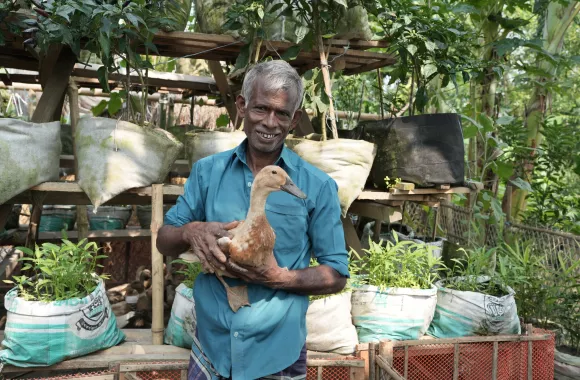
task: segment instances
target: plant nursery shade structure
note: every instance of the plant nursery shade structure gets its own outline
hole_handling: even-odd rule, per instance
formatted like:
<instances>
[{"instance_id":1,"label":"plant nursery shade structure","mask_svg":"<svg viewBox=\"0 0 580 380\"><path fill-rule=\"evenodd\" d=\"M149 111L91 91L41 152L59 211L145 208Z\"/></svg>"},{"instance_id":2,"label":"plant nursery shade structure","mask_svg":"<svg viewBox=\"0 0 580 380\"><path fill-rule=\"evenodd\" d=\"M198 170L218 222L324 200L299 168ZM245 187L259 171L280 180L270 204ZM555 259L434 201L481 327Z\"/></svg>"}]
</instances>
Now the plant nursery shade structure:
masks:
<instances>
[{"instance_id":1,"label":"plant nursery shade structure","mask_svg":"<svg viewBox=\"0 0 580 380\"><path fill-rule=\"evenodd\" d=\"M183 186L158 184L126 191L105 204L152 204L151 230L99 231L69 233L70 238L87 237L92 240L151 239L152 255L153 311L152 330L124 330L129 338L122 345L91 355L61 363L48 369L94 368L101 371L105 368L129 378L139 378L137 369L119 364L114 368L109 368L109 362L122 363L126 361L173 361L173 364L160 365L156 370L185 370L190 350L163 345L163 319L163 258L156 248L157 233L163 222L163 204L172 204L183 191ZM65 94L72 77L74 83L84 87L97 87L96 68L77 64L74 56L68 48L56 48L40 61L33 51L23 48L22 41L16 38L0 51L0 67L15 69L9 77L0 77L6 81L41 84L44 91L32 119L33 122L46 122L59 119ZM194 90L196 95L219 93L228 110L231 120L235 120L234 94L219 61L234 62L244 44L228 36L178 32L157 34L154 40L160 55L170 57L188 57L207 60L214 79L182 75L150 72L150 86ZM479 190L477 185L468 187L415 189L408 186L386 192L364 190L350 208L349 212L379 221L400 219L400 209L406 201L416 202L435 207L455 193L469 193ZM4 225L12 204L34 204L29 233L31 240L54 240L56 236L49 234L40 235L36 230L43 204L61 204L90 205L89 199L76 182L49 182L33 187L0 206L0 230ZM373 48L388 46L382 41L325 40L325 47L335 65L342 64L345 74L356 74L395 64L395 58L388 54L367 51ZM348 359L338 357L334 360L318 360L313 352L309 356L309 366L316 368L316 377L321 379L326 367L346 368L348 379L368 378L369 364L359 356ZM302 51L290 63L301 73L321 65L320 54L316 51ZM285 42L263 41L260 56L279 57L293 45ZM360 240L350 218L343 218L347 246L361 252ZM302 136L314 132L306 116L297 129ZM102 380L111 374L102 373L96 376ZM113 83L121 79L113 75L108 79ZM8 365L3 371L19 371ZM324 354L327 359L333 355Z\"/></svg>"}]
</instances>

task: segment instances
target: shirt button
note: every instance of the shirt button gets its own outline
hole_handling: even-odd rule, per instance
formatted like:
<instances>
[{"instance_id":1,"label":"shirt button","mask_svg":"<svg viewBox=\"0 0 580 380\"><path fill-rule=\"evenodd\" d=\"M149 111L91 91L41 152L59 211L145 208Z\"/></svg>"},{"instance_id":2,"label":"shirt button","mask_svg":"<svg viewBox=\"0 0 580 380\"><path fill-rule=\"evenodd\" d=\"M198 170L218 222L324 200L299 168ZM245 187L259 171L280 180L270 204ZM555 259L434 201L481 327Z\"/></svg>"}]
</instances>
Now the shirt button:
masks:
<instances>
[{"instance_id":1,"label":"shirt button","mask_svg":"<svg viewBox=\"0 0 580 380\"><path fill-rule=\"evenodd\" d=\"M234 337L236 337L236 339L239 335L238 331L237 333L236 331L234 334Z\"/></svg>"},{"instance_id":2,"label":"shirt button","mask_svg":"<svg viewBox=\"0 0 580 380\"><path fill-rule=\"evenodd\" d=\"M252 182L248 182L247 185L249 187L253 186L252 185Z\"/></svg>"}]
</instances>

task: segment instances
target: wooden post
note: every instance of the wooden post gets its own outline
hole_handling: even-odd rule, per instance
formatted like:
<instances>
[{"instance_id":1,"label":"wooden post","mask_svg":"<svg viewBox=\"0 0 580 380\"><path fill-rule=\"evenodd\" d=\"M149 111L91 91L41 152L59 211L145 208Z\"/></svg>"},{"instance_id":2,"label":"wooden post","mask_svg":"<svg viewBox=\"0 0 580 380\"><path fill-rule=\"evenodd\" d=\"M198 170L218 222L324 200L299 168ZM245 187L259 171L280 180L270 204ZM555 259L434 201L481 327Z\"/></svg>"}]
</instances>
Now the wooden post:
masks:
<instances>
[{"instance_id":1,"label":"wooden post","mask_svg":"<svg viewBox=\"0 0 580 380\"><path fill-rule=\"evenodd\" d=\"M34 250L36 242L38 238L38 229L42 213L43 207L43 203L46 193L35 191L31 191L32 199L32 209L28 231L25 246L33 250Z\"/></svg>"},{"instance_id":2,"label":"wooden post","mask_svg":"<svg viewBox=\"0 0 580 380\"><path fill-rule=\"evenodd\" d=\"M435 213L435 217L433 231L432 236L432 240L434 243L436 238L437 232L437 227L438 229L440 215L439 210L440 212L439 207L435 207L437 208L434 208Z\"/></svg>"},{"instance_id":3,"label":"wooden post","mask_svg":"<svg viewBox=\"0 0 580 380\"><path fill-rule=\"evenodd\" d=\"M404 378L407 379L408 375L408 370L409 348L406 344L404 347Z\"/></svg>"},{"instance_id":4,"label":"wooden post","mask_svg":"<svg viewBox=\"0 0 580 380\"><path fill-rule=\"evenodd\" d=\"M360 240L352 223L348 216L345 218L341 216L341 220L343 225L343 229L345 234L346 248L349 252L351 248L352 249L357 252L358 255L362 257L364 253L362 250L362 246Z\"/></svg>"},{"instance_id":5,"label":"wooden post","mask_svg":"<svg viewBox=\"0 0 580 380\"><path fill-rule=\"evenodd\" d=\"M386 360L387 364L392 367L393 365L393 342L390 340L384 340L379 343L379 356ZM385 380L390 380L391 376L387 375Z\"/></svg>"},{"instance_id":6,"label":"wooden post","mask_svg":"<svg viewBox=\"0 0 580 380\"><path fill-rule=\"evenodd\" d=\"M331 128L334 139L338 139L338 132L336 124L336 119L333 101L329 67L326 56L324 52L324 45L320 28L319 21L318 0L313 0L313 16L317 37L317 42L320 59L321 69L325 86L325 91L329 99L329 108L328 110L331 121ZM325 127L325 120L322 120L323 128Z\"/></svg>"},{"instance_id":7,"label":"wooden post","mask_svg":"<svg viewBox=\"0 0 580 380\"><path fill-rule=\"evenodd\" d=\"M6 204L2 204L4 205L0 205L0 232L4 229L10 215L12 209L12 205Z\"/></svg>"},{"instance_id":8,"label":"wooden post","mask_svg":"<svg viewBox=\"0 0 580 380\"><path fill-rule=\"evenodd\" d=\"M376 343L369 343L369 380L374 380L376 379L375 375L376 371Z\"/></svg>"},{"instance_id":9,"label":"wooden post","mask_svg":"<svg viewBox=\"0 0 580 380\"><path fill-rule=\"evenodd\" d=\"M163 223L163 184L152 184L152 207L151 230L152 271L152 285L153 289L152 296L153 300L152 311L152 343L155 345L163 345L164 320L164 302L163 298L164 292L163 257L156 247L156 242L159 230Z\"/></svg>"},{"instance_id":10,"label":"wooden post","mask_svg":"<svg viewBox=\"0 0 580 380\"><path fill-rule=\"evenodd\" d=\"M527 379L529 380L533 380L533 342L531 339L528 343L527 367ZM532 324L527 324L525 325L526 329L526 335L531 336L533 333L533 328Z\"/></svg>"},{"instance_id":11,"label":"wooden post","mask_svg":"<svg viewBox=\"0 0 580 380\"><path fill-rule=\"evenodd\" d=\"M493 347L492 366L492 380L497 380L498 366L498 349L499 343L497 342L493 342Z\"/></svg>"},{"instance_id":12,"label":"wooden post","mask_svg":"<svg viewBox=\"0 0 580 380\"><path fill-rule=\"evenodd\" d=\"M459 369L460 355L459 344L455 342L454 347L454 365L453 376L453 380L458 380L459 378Z\"/></svg>"},{"instance_id":13,"label":"wooden post","mask_svg":"<svg viewBox=\"0 0 580 380\"><path fill-rule=\"evenodd\" d=\"M79 179L78 158L77 146L75 137L79 119L80 119L78 86L75 81L70 77L68 92L69 103L71 122L71 127L73 139L74 169L75 179L78 183ZM76 218L78 234L78 241L80 241L88 236L89 224L88 222L87 209L86 205L77 205L77 216Z\"/></svg>"},{"instance_id":14,"label":"wooden post","mask_svg":"<svg viewBox=\"0 0 580 380\"><path fill-rule=\"evenodd\" d=\"M48 53L47 58L44 60L40 70L43 82L45 81L43 87L43 94L39 100L33 115L31 121L35 123L42 123L60 120L60 116L64 99L69 83L69 78L74 68L76 61L76 57L70 48L63 46L61 50L55 49Z\"/></svg>"}]
</instances>

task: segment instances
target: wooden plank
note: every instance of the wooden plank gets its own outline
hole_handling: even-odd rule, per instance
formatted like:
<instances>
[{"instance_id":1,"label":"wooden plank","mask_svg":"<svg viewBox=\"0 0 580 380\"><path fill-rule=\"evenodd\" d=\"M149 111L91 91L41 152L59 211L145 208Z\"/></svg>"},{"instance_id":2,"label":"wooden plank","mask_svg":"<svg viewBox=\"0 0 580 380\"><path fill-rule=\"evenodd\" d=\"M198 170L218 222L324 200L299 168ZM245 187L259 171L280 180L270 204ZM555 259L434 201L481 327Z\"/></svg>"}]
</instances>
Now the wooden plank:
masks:
<instances>
[{"instance_id":1,"label":"wooden plank","mask_svg":"<svg viewBox=\"0 0 580 380\"><path fill-rule=\"evenodd\" d=\"M29 190L48 192L57 192L82 193L84 192L76 182L47 182L33 187ZM163 185L163 195L183 195L183 186L173 185ZM126 193L142 196L152 196L152 186L147 187L135 188L126 191Z\"/></svg>"},{"instance_id":2,"label":"wooden plank","mask_svg":"<svg viewBox=\"0 0 580 380\"><path fill-rule=\"evenodd\" d=\"M548 334L535 334L533 335L508 335L486 336L473 337L451 338L439 339L419 340L397 341L393 342L394 347L403 347L406 345L410 347L414 346L429 345L435 344L439 345L450 344L478 343L497 342L514 342L537 341L548 340L552 337Z\"/></svg>"},{"instance_id":3,"label":"wooden plank","mask_svg":"<svg viewBox=\"0 0 580 380\"><path fill-rule=\"evenodd\" d=\"M391 207L387 205L375 202L367 201L354 201L348 211L350 213L356 214L356 215L368 217L374 219L378 219L383 221L388 220L392 223L401 220L402 216L400 212L396 211Z\"/></svg>"},{"instance_id":4,"label":"wooden plank","mask_svg":"<svg viewBox=\"0 0 580 380\"><path fill-rule=\"evenodd\" d=\"M303 109L302 108L302 113L301 118L294 132L296 136L305 136L315 132L311 122L310 117L309 119L307 110Z\"/></svg>"},{"instance_id":5,"label":"wooden plank","mask_svg":"<svg viewBox=\"0 0 580 380\"><path fill-rule=\"evenodd\" d=\"M451 188L450 184L439 184L435 186L436 189L441 190L449 190Z\"/></svg>"},{"instance_id":6,"label":"wooden plank","mask_svg":"<svg viewBox=\"0 0 580 380\"><path fill-rule=\"evenodd\" d=\"M314 359L307 359L307 366L310 367L351 367L364 368L365 365L364 360L336 360Z\"/></svg>"},{"instance_id":7,"label":"wooden plank","mask_svg":"<svg viewBox=\"0 0 580 380\"><path fill-rule=\"evenodd\" d=\"M375 62L360 66L352 69L348 69L344 71L345 75L353 75L371 71L380 68L387 66L393 65L398 61L393 55L388 55L388 57L384 59L375 61Z\"/></svg>"},{"instance_id":8,"label":"wooden plank","mask_svg":"<svg viewBox=\"0 0 580 380\"><path fill-rule=\"evenodd\" d=\"M147 240L151 238L151 231L147 229L127 229L123 230L89 231L85 237L90 241L104 242L111 241L138 240ZM60 241L62 237L62 233L59 231L51 232L40 232L39 234L38 241ZM78 231L67 231L66 233L69 240L74 241L79 240L79 235Z\"/></svg>"},{"instance_id":9,"label":"wooden plank","mask_svg":"<svg viewBox=\"0 0 580 380\"><path fill-rule=\"evenodd\" d=\"M456 194L467 194L473 192L473 191L466 187L454 187L447 189L425 188L415 189L407 191L404 191L396 189L390 189L389 192L394 195L432 195L436 194L438 195L445 194L443 195Z\"/></svg>"},{"instance_id":10,"label":"wooden plank","mask_svg":"<svg viewBox=\"0 0 580 380\"><path fill-rule=\"evenodd\" d=\"M362 256L364 254L360 240L353 225L348 216L345 218L341 216L341 219L343 226L345 237L347 250L354 249L358 254Z\"/></svg>"},{"instance_id":11,"label":"wooden plank","mask_svg":"<svg viewBox=\"0 0 580 380\"><path fill-rule=\"evenodd\" d=\"M453 376L453 380L458 380L459 378L459 369L460 353L459 344L456 343L454 346L454 365Z\"/></svg>"},{"instance_id":12,"label":"wooden plank","mask_svg":"<svg viewBox=\"0 0 580 380\"><path fill-rule=\"evenodd\" d=\"M387 363L386 359L379 355L376 359L377 361L378 366L384 371L394 380L406 380L395 370Z\"/></svg>"},{"instance_id":13,"label":"wooden plank","mask_svg":"<svg viewBox=\"0 0 580 380\"><path fill-rule=\"evenodd\" d=\"M153 290L152 295L152 329L153 340L153 344L163 345L164 320L163 316L164 310L164 275L163 258L162 254L158 251L156 243L159 230L163 224L163 184L154 184L152 187L152 198L151 202L152 206L151 229L151 244L152 266L152 286Z\"/></svg>"},{"instance_id":14,"label":"wooden plank","mask_svg":"<svg viewBox=\"0 0 580 380\"><path fill-rule=\"evenodd\" d=\"M411 201L436 202L444 199L445 194L429 194L419 195L413 194L409 195L403 194L391 194L387 192L383 192L368 190L366 190L361 193L357 199L360 200L388 201Z\"/></svg>"},{"instance_id":15,"label":"wooden plank","mask_svg":"<svg viewBox=\"0 0 580 380\"><path fill-rule=\"evenodd\" d=\"M136 364L131 362L123 363L119 363L119 372L133 372L156 371L179 370L188 369L189 360L186 360L169 363L140 363Z\"/></svg>"},{"instance_id":16,"label":"wooden plank","mask_svg":"<svg viewBox=\"0 0 580 380\"><path fill-rule=\"evenodd\" d=\"M395 184L393 188L398 190L405 191L409 191L415 189L415 184L413 183L405 182L402 182Z\"/></svg>"},{"instance_id":17,"label":"wooden plank","mask_svg":"<svg viewBox=\"0 0 580 380\"><path fill-rule=\"evenodd\" d=\"M28 228L28 233L27 233L25 246L33 250L34 250L38 236L40 220L42 213L45 194L42 192L32 192L32 211Z\"/></svg>"},{"instance_id":18,"label":"wooden plank","mask_svg":"<svg viewBox=\"0 0 580 380\"><path fill-rule=\"evenodd\" d=\"M408 367L409 351L409 347L405 345L404 348L404 372L403 376L406 380L408 377Z\"/></svg>"},{"instance_id":19,"label":"wooden plank","mask_svg":"<svg viewBox=\"0 0 580 380\"><path fill-rule=\"evenodd\" d=\"M68 87L69 78L76 62L76 57L70 48L63 46L60 52L54 51L50 52L46 62L41 67L40 75L42 83L46 79L43 96L39 100L37 106L31 119L31 122L38 123L42 123L60 120L60 116L65 93ZM56 55L57 57L53 66L52 62L52 57Z\"/></svg>"}]
</instances>

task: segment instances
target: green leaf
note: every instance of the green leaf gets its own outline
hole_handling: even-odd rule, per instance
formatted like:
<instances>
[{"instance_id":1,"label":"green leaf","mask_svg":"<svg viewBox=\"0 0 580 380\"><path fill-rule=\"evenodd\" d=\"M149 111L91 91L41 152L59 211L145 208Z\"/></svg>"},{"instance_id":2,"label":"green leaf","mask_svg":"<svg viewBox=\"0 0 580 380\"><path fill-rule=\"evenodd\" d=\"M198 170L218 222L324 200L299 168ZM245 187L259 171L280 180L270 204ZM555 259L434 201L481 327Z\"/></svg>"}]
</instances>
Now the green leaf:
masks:
<instances>
[{"instance_id":1,"label":"green leaf","mask_svg":"<svg viewBox=\"0 0 580 380\"><path fill-rule=\"evenodd\" d=\"M498 218L499 219L504 216L501 203L497 198L493 197L492 199L491 197L491 207L493 211L497 221Z\"/></svg>"},{"instance_id":2,"label":"green leaf","mask_svg":"<svg viewBox=\"0 0 580 380\"><path fill-rule=\"evenodd\" d=\"M216 121L216 126L219 127L227 127L230 121L230 119L228 115L227 114L223 114L219 116Z\"/></svg>"},{"instance_id":3,"label":"green leaf","mask_svg":"<svg viewBox=\"0 0 580 380\"><path fill-rule=\"evenodd\" d=\"M299 45L294 45L289 48L282 54L281 58L286 61L289 61L297 59L296 58L299 54L302 49L303 48Z\"/></svg>"},{"instance_id":4,"label":"green leaf","mask_svg":"<svg viewBox=\"0 0 580 380\"><path fill-rule=\"evenodd\" d=\"M430 52L434 52L437 48L437 45L433 42L428 40L426 41L425 42L425 46Z\"/></svg>"},{"instance_id":5,"label":"green leaf","mask_svg":"<svg viewBox=\"0 0 580 380\"><path fill-rule=\"evenodd\" d=\"M513 164L499 161L494 163L496 164L491 169L501 178L505 180L509 179L513 174L514 170Z\"/></svg>"},{"instance_id":6,"label":"green leaf","mask_svg":"<svg viewBox=\"0 0 580 380\"><path fill-rule=\"evenodd\" d=\"M129 13L127 13L126 16L129 21L137 28L139 28L139 23L145 25L145 24L144 20L140 17L136 15Z\"/></svg>"},{"instance_id":7,"label":"green leaf","mask_svg":"<svg viewBox=\"0 0 580 380\"><path fill-rule=\"evenodd\" d=\"M408 45L406 49L411 55L415 55L415 53L416 53L418 49L417 46L416 46L412 44L409 45Z\"/></svg>"},{"instance_id":8,"label":"green leaf","mask_svg":"<svg viewBox=\"0 0 580 380\"><path fill-rule=\"evenodd\" d=\"M260 19L262 20L264 17L264 9L262 8L258 8L257 11L257 13Z\"/></svg>"},{"instance_id":9,"label":"green leaf","mask_svg":"<svg viewBox=\"0 0 580 380\"><path fill-rule=\"evenodd\" d=\"M108 106L108 111L110 115L115 115L122 107L122 99L118 93L111 93L111 95Z\"/></svg>"},{"instance_id":10,"label":"green leaf","mask_svg":"<svg viewBox=\"0 0 580 380\"><path fill-rule=\"evenodd\" d=\"M429 63L422 67L423 76L426 78L428 78L433 74L437 73L438 71L438 70L437 66L431 63Z\"/></svg>"},{"instance_id":11,"label":"green leaf","mask_svg":"<svg viewBox=\"0 0 580 380\"><path fill-rule=\"evenodd\" d=\"M492 132L494 129L494 125L493 121L489 116L484 113L480 113L477 115L477 119L479 123L482 127L484 133L488 132Z\"/></svg>"},{"instance_id":12,"label":"green leaf","mask_svg":"<svg viewBox=\"0 0 580 380\"><path fill-rule=\"evenodd\" d=\"M105 35L101 34L99 34L98 38L102 53L105 57L108 57L110 54L110 40Z\"/></svg>"},{"instance_id":13,"label":"green leaf","mask_svg":"<svg viewBox=\"0 0 580 380\"><path fill-rule=\"evenodd\" d=\"M503 117L499 117L496 121L496 124L501 125L507 125L512 123L515 119L515 117L511 116L501 116Z\"/></svg>"},{"instance_id":14,"label":"green leaf","mask_svg":"<svg viewBox=\"0 0 580 380\"><path fill-rule=\"evenodd\" d=\"M472 124L470 124L463 127L463 138L465 139L469 139L474 137L477 136L478 132L478 128L474 125Z\"/></svg>"},{"instance_id":15,"label":"green leaf","mask_svg":"<svg viewBox=\"0 0 580 380\"><path fill-rule=\"evenodd\" d=\"M347 0L331 0L338 4L342 5L343 7L348 9L348 5Z\"/></svg>"},{"instance_id":16,"label":"green leaf","mask_svg":"<svg viewBox=\"0 0 580 380\"><path fill-rule=\"evenodd\" d=\"M101 115L104 112L108 105L108 102L105 100L100 100L102 101L91 109L93 116L97 117Z\"/></svg>"},{"instance_id":17,"label":"green leaf","mask_svg":"<svg viewBox=\"0 0 580 380\"><path fill-rule=\"evenodd\" d=\"M110 92L110 88L108 82L108 72L107 67L103 66L101 66L97 71L99 83L100 83L102 88L104 92L108 93Z\"/></svg>"},{"instance_id":18,"label":"green leaf","mask_svg":"<svg viewBox=\"0 0 580 380\"><path fill-rule=\"evenodd\" d=\"M533 192L533 190L530 184L526 181L518 177L518 178L515 179L510 181L512 185L516 186L518 188L528 192Z\"/></svg>"},{"instance_id":19,"label":"green leaf","mask_svg":"<svg viewBox=\"0 0 580 380\"><path fill-rule=\"evenodd\" d=\"M235 67L235 69L241 69L245 68L248 64L250 60L250 44L246 44L240 51L240 52L236 60Z\"/></svg>"},{"instance_id":20,"label":"green leaf","mask_svg":"<svg viewBox=\"0 0 580 380\"><path fill-rule=\"evenodd\" d=\"M59 7L56 13L58 15L64 18L68 21L70 22L70 15L76 10L70 5L66 4L61 7Z\"/></svg>"}]
</instances>

